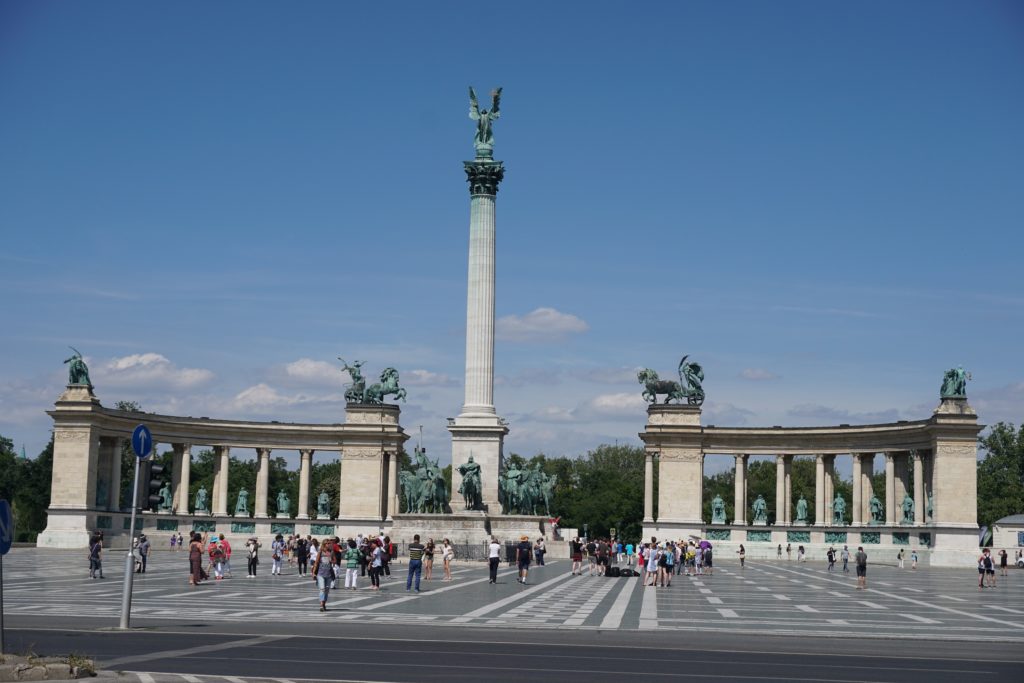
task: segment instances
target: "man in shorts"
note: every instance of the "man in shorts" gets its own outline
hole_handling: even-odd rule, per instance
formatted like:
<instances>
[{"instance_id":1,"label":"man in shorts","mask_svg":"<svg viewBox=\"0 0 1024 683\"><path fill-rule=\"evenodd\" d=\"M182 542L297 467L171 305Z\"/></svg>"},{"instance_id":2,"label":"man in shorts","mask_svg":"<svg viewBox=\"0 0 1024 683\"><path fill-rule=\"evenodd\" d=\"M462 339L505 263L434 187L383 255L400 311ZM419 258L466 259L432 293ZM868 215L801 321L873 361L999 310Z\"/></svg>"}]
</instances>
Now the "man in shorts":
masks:
<instances>
[{"instance_id":1,"label":"man in shorts","mask_svg":"<svg viewBox=\"0 0 1024 683\"><path fill-rule=\"evenodd\" d=\"M517 561L519 572L519 582L525 585L527 582L527 577L531 561L532 547L528 536L522 536L520 542L517 546Z\"/></svg>"},{"instance_id":2,"label":"man in shorts","mask_svg":"<svg viewBox=\"0 0 1024 683\"><path fill-rule=\"evenodd\" d=\"M867 555L864 551L863 547L859 545L855 558L855 562L857 581L857 590L866 589L866 581Z\"/></svg>"}]
</instances>

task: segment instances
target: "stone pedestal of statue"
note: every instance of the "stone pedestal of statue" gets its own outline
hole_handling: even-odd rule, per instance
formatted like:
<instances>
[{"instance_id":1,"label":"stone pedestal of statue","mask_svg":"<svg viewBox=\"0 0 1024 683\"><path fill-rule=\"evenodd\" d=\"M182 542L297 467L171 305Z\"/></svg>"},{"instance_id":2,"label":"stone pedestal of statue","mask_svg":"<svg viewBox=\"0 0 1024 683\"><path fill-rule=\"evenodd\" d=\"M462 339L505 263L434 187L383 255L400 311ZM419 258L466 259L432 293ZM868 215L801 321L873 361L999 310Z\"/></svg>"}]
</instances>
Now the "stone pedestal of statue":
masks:
<instances>
[{"instance_id":1,"label":"stone pedestal of statue","mask_svg":"<svg viewBox=\"0 0 1024 683\"><path fill-rule=\"evenodd\" d=\"M331 518L329 514L328 515L324 515L318 514L316 517L317 520L330 520Z\"/></svg>"},{"instance_id":2,"label":"stone pedestal of statue","mask_svg":"<svg viewBox=\"0 0 1024 683\"><path fill-rule=\"evenodd\" d=\"M291 519L291 515L288 513L286 513L279 512L276 514L276 518L281 519Z\"/></svg>"},{"instance_id":3,"label":"stone pedestal of statue","mask_svg":"<svg viewBox=\"0 0 1024 683\"><path fill-rule=\"evenodd\" d=\"M192 513L194 517L195 516L205 516L207 517L211 515L210 511L207 509L197 509Z\"/></svg>"},{"instance_id":4,"label":"stone pedestal of statue","mask_svg":"<svg viewBox=\"0 0 1024 683\"><path fill-rule=\"evenodd\" d=\"M765 520L755 520L751 523L752 525L753 526L767 526L767 521Z\"/></svg>"},{"instance_id":5,"label":"stone pedestal of statue","mask_svg":"<svg viewBox=\"0 0 1024 683\"><path fill-rule=\"evenodd\" d=\"M795 527L804 527L808 526L808 522L805 520L795 520L797 521L793 521L791 525Z\"/></svg>"}]
</instances>

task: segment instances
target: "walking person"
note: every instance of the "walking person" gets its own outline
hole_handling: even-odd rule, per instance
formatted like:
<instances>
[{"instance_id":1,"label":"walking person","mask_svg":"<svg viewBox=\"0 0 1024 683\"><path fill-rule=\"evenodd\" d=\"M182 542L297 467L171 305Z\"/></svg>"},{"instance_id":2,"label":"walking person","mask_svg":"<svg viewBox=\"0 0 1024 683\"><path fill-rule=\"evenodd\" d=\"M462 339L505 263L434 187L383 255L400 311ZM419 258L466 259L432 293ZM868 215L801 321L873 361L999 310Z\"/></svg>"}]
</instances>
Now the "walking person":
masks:
<instances>
[{"instance_id":1,"label":"walking person","mask_svg":"<svg viewBox=\"0 0 1024 683\"><path fill-rule=\"evenodd\" d=\"M792 550L791 545L790 543L787 543L786 547L786 551L787 561L791 561L791 554Z\"/></svg>"},{"instance_id":2,"label":"walking person","mask_svg":"<svg viewBox=\"0 0 1024 683\"><path fill-rule=\"evenodd\" d=\"M528 536L523 535L517 547L517 561L519 573L519 582L525 585L527 583L527 579L531 558L531 545Z\"/></svg>"},{"instance_id":3,"label":"walking person","mask_svg":"<svg viewBox=\"0 0 1024 683\"><path fill-rule=\"evenodd\" d=\"M905 553L904 549L900 549L897 556L898 566L899 569L904 569Z\"/></svg>"},{"instance_id":4,"label":"walking person","mask_svg":"<svg viewBox=\"0 0 1024 683\"><path fill-rule=\"evenodd\" d=\"M148 559L151 549L151 543L148 539L145 534L141 534L139 538L138 551L140 559L140 567L138 571L140 573L146 573Z\"/></svg>"},{"instance_id":5,"label":"walking person","mask_svg":"<svg viewBox=\"0 0 1024 683\"><path fill-rule=\"evenodd\" d=\"M320 612L327 612L326 604L331 587L335 579L335 569L333 547L333 543L325 540L321 545L313 564L312 571L316 581L319 593Z\"/></svg>"},{"instance_id":6,"label":"walking person","mask_svg":"<svg viewBox=\"0 0 1024 683\"><path fill-rule=\"evenodd\" d=\"M177 549L177 536L172 533L170 537L170 550L174 553Z\"/></svg>"},{"instance_id":7,"label":"walking person","mask_svg":"<svg viewBox=\"0 0 1024 683\"><path fill-rule=\"evenodd\" d=\"M370 577L372 591L380 591L380 576L382 571L384 551L380 540L375 540L371 545L371 556L368 561L369 565L368 570Z\"/></svg>"},{"instance_id":8,"label":"walking person","mask_svg":"<svg viewBox=\"0 0 1024 683\"><path fill-rule=\"evenodd\" d=\"M413 538L413 542L408 546L409 560L406 585L406 591L409 591L413 584L413 580L415 576L415 592L420 593L420 581L422 569L422 560L425 548L420 542L420 537L417 533Z\"/></svg>"},{"instance_id":9,"label":"walking person","mask_svg":"<svg viewBox=\"0 0 1024 683\"><path fill-rule=\"evenodd\" d=\"M102 568L102 536L98 534L94 534L90 540L89 549L89 566L90 578L95 579L97 578L104 579Z\"/></svg>"},{"instance_id":10,"label":"walking person","mask_svg":"<svg viewBox=\"0 0 1024 683\"><path fill-rule=\"evenodd\" d=\"M650 579L650 584L644 581L644 587L652 586L656 586L659 575L660 550L653 543L649 545L645 545L646 555L646 574Z\"/></svg>"},{"instance_id":11,"label":"walking person","mask_svg":"<svg viewBox=\"0 0 1024 683\"><path fill-rule=\"evenodd\" d=\"M911 562L912 564L911 569L916 571L918 562L918 554L915 548L911 553Z\"/></svg>"},{"instance_id":12,"label":"walking person","mask_svg":"<svg viewBox=\"0 0 1024 683\"><path fill-rule=\"evenodd\" d=\"M843 565L842 571L845 573L849 573L848 564L850 557L848 546L844 545L844 547L840 554Z\"/></svg>"},{"instance_id":13,"label":"walking person","mask_svg":"<svg viewBox=\"0 0 1024 683\"><path fill-rule=\"evenodd\" d=\"M574 575L582 575L582 567L583 547L582 543L577 536L570 541L570 550L572 563L571 574Z\"/></svg>"},{"instance_id":14,"label":"walking person","mask_svg":"<svg viewBox=\"0 0 1024 683\"><path fill-rule=\"evenodd\" d=\"M497 541L496 537L492 536L488 548L489 580L489 584L496 584L497 574L500 562L501 545Z\"/></svg>"},{"instance_id":15,"label":"walking person","mask_svg":"<svg viewBox=\"0 0 1024 683\"><path fill-rule=\"evenodd\" d=\"M298 571L298 575L302 576L307 573L308 561L310 554L310 549L306 540L301 537L297 539L295 546L295 554ZM315 562L317 555L313 555Z\"/></svg>"},{"instance_id":16,"label":"walking person","mask_svg":"<svg viewBox=\"0 0 1024 683\"><path fill-rule=\"evenodd\" d=\"M805 562L805 550L803 545L799 545L797 554L798 562L799 563Z\"/></svg>"},{"instance_id":17,"label":"walking person","mask_svg":"<svg viewBox=\"0 0 1024 683\"><path fill-rule=\"evenodd\" d=\"M834 571L835 562L836 558L836 554L834 548L830 547L827 552L827 558L828 564L827 571L831 573Z\"/></svg>"},{"instance_id":18,"label":"walking person","mask_svg":"<svg viewBox=\"0 0 1024 683\"><path fill-rule=\"evenodd\" d=\"M454 549L448 538L443 541L442 555L444 574L443 581L452 581L451 570L451 562L454 558L455 554Z\"/></svg>"},{"instance_id":19,"label":"walking person","mask_svg":"<svg viewBox=\"0 0 1024 683\"><path fill-rule=\"evenodd\" d=\"M200 535L193 531L189 545L190 578L189 585L197 586L203 579L203 569L202 565L203 559L203 546Z\"/></svg>"},{"instance_id":20,"label":"walking person","mask_svg":"<svg viewBox=\"0 0 1024 683\"><path fill-rule=\"evenodd\" d=\"M271 546L272 554L272 567L271 572L272 576L278 576L281 574L282 560L282 555L288 550L282 534L277 534Z\"/></svg>"},{"instance_id":21,"label":"walking person","mask_svg":"<svg viewBox=\"0 0 1024 683\"><path fill-rule=\"evenodd\" d=\"M1008 555L1006 549L1001 549L999 553L999 558L1000 574L1005 577L1008 576L1007 570L1008 564Z\"/></svg>"},{"instance_id":22,"label":"walking person","mask_svg":"<svg viewBox=\"0 0 1024 683\"><path fill-rule=\"evenodd\" d=\"M543 537L537 539L534 545L534 553L537 566L544 566L544 557L546 549Z\"/></svg>"},{"instance_id":23,"label":"walking person","mask_svg":"<svg viewBox=\"0 0 1024 683\"><path fill-rule=\"evenodd\" d=\"M390 565L395 549L390 540L390 536L385 536L383 540L382 547L383 551L381 567L384 575L391 579Z\"/></svg>"},{"instance_id":24,"label":"walking person","mask_svg":"<svg viewBox=\"0 0 1024 683\"><path fill-rule=\"evenodd\" d=\"M424 581L430 581L432 577L432 572L434 560L435 544L432 538L429 538L424 550Z\"/></svg>"},{"instance_id":25,"label":"walking person","mask_svg":"<svg viewBox=\"0 0 1024 683\"><path fill-rule=\"evenodd\" d=\"M867 554L864 551L863 547L860 545L854 559L855 559L857 581L857 590L866 589Z\"/></svg>"},{"instance_id":26,"label":"walking person","mask_svg":"<svg viewBox=\"0 0 1024 683\"><path fill-rule=\"evenodd\" d=\"M740 544L738 552L740 561L741 569L745 569L745 549L743 544Z\"/></svg>"},{"instance_id":27,"label":"walking person","mask_svg":"<svg viewBox=\"0 0 1024 683\"><path fill-rule=\"evenodd\" d=\"M777 549L777 559L781 561L782 555L782 547L781 543L779 543Z\"/></svg>"},{"instance_id":28,"label":"walking person","mask_svg":"<svg viewBox=\"0 0 1024 683\"><path fill-rule=\"evenodd\" d=\"M224 550L224 563L223 572L228 578L232 577L231 566L230 562L232 551L230 544L223 533L219 534L219 538Z\"/></svg>"},{"instance_id":29,"label":"walking person","mask_svg":"<svg viewBox=\"0 0 1024 683\"><path fill-rule=\"evenodd\" d=\"M355 539L350 538L347 542L347 549L345 550L344 557L346 568L345 589L356 590L360 563L363 558L363 553L358 547Z\"/></svg>"},{"instance_id":30,"label":"walking person","mask_svg":"<svg viewBox=\"0 0 1024 683\"><path fill-rule=\"evenodd\" d=\"M257 575L257 568L259 561L258 555L261 544L256 536L249 538L246 544L247 558L247 578L255 578Z\"/></svg>"}]
</instances>

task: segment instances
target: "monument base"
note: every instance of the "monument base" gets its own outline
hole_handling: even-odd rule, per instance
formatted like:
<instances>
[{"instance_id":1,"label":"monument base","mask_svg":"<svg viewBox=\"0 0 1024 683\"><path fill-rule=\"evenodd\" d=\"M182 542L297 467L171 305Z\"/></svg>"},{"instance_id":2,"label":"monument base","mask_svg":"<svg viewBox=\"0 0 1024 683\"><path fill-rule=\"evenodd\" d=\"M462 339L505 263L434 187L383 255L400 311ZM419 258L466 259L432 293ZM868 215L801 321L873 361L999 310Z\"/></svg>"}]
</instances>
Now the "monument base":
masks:
<instances>
[{"instance_id":1,"label":"monument base","mask_svg":"<svg viewBox=\"0 0 1024 683\"><path fill-rule=\"evenodd\" d=\"M492 536L502 543L509 541L519 541L524 535L532 542L541 537L552 541L549 531L549 518L540 516L488 515L474 511L462 511L470 514L395 514L390 534L394 542L411 542L417 533L423 543L432 538L437 545L446 538L455 544L478 545L483 546L489 543Z\"/></svg>"},{"instance_id":2,"label":"monument base","mask_svg":"<svg viewBox=\"0 0 1024 683\"><path fill-rule=\"evenodd\" d=\"M805 527L809 524L805 521L798 521L800 520L792 522L791 526L798 527Z\"/></svg>"},{"instance_id":3,"label":"monument base","mask_svg":"<svg viewBox=\"0 0 1024 683\"><path fill-rule=\"evenodd\" d=\"M291 518L290 514L286 513L277 513L275 518L278 519L291 519Z\"/></svg>"},{"instance_id":4,"label":"monument base","mask_svg":"<svg viewBox=\"0 0 1024 683\"><path fill-rule=\"evenodd\" d=\"M331 519L330 515L319 515L319 513L316 517L317 520L329 520Z\"/></svg>"},{"instance_id":5,"label":"monument base","mask_svg":"<svg viewBox=\"0 0 1024 683\"><path fill-rule=\"evenodd\" d=\"M752 526L767 526L767 521L765 520L756 520L752 522Z\"/></svg>"},{"instance_id":6,"label":"monument base","mask_svg":"<svg viewBox=\"0 0 1024 683\"><path fill-rule=\"evenodd\" d=\"M191 513L195 516L211 517L211 511L204 509L198 509Z\"/></svg>"}]
</instances>

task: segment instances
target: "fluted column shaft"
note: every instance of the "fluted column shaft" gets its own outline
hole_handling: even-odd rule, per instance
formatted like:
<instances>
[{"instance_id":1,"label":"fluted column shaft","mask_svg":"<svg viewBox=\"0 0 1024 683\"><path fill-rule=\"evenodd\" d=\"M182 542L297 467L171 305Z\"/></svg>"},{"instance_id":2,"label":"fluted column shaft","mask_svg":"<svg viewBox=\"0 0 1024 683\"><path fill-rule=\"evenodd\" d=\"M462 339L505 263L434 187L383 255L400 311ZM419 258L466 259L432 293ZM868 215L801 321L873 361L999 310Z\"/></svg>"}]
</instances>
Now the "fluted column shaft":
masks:
<instances>
[{"instance_id":1,"label":"fluted column shaft","mask_svg":"<svg viewBox=\"0 0 1024 683\"><path fill-rule=\"evenodd\" d=\"M816 458L815 513L814 525L821 526L825 525L826 491L826 483L825 485L826 473L825 460L824 456L819 454Z\"/></svg>"},{"instance_id":2,"label":"fluted column shaft","mask_svg":"<svg viewBox=\"0 0 1024 683\"><path fill-rule=\"evenodd\" d=\"M874 495L872 479L875 454L873 453L864 454L862 465L862 519L866 522L870 522L872 518L870 508L871 499Z\"/></svg>"},{"instance_id":3,"label":"fluted column shaft","mask_svg":"<svg viewBox=\"0 0 1024 683\"><path fill-rule=\"evenodd\" d=\"M824 501L825 523L831 525L834 521L834 515L833 504L835 496L834 489L835 455L828 455L825 460L825 497Z\"/></svg>"},{"instance_id":4,"label":"fluted column shaft","mask_svg":"<svg viewBox=\"0 0 1024 683\"><path fill-rule=\"evenodd\" d=\"M792 483L792 468L793 456L784 456L785 488L785 522L787 525L792 524L793 518Z\"/></svg>"},{"instance_id":5,"label":"fluted column shaft","mask_svg":"<svg viewBox=\"0 0 1024 683\"><path fill-rule=\"evenodd\" d=\"M776 455L776 476L775 525L785 525L787 516L786 513L786 486L785 457L782 455Z\"/></svg>"},{"instance_id":6,"label":"fluted column shaft","mask_svg":"<svg viewBox=\"0 0 1024 683\"><path fill-rule=\"evenodd\" d=\"M653 512L653 502L654 498L653 485L653 453L647 452L645 456L644 485L644 523L654 523Z\"/></svg>"},{"instance_id":7,"label":"fluted column shaft","mask_svg":"<svg viewBox=\"0 0 1024 683\"><path fill-rule=\"evenodd\" d=\"M388 452L387 492L386 509L386 520L393 520L393 516L399 511L396 505L397 499L396 489L397 483L396 479L398 464L398 457L396 452Z\"/></svg>"},{"instance_id":8,"label":"fluted column shaft","mask_svg":"<svg viewBox=\"0 0 1024 683\"><path fill-rule=\"evenodd\" d=\"M734 507L733 524L740 525L746 524L746 475L747 455L735 455L734 496Z\"/></svg>"},{"instance_id":9,"label":"fluted column shaft","mask_svg":"<svg viewBox=\"0 0 1024 683\"><path fill-rule=\"evenodd\" d=\"M862 474L862 459L860 453L854 453L852 456L852 485L853 489L852 494L852 525L859 525L863 523L862 508L863 487Z\"/></svg>"},{"instance_id":10,"label":"fluted column shaft","mask_svg":"<svg viewBox=\"0 0 1024 683\"><path fill-rule=\"evenodd\" d=\"M313 451L306 448L306 450L300 450L300 473L298 511L297 518L304 519L309 518L309 493L311 461Z\"/></svg>"},{"instance_id":11,"label":"fluted column shaft","mask_svg":"<svg viewBox=\"0 0 1024 683\"><path fill-rule=\"evenodd\" d=\"M227 515L228 503L228 487L230 452L230 446L215 446L213 497L213 515Z\"/></svg>"},{"instance_id":12,"label":"fluted column shaft","mask_svg":"<svg viewBox=\"0 0 1024 683\"><path fill-rule=\"evenodd\" d=\"M110 482L107 505L108 509L115 511L120 510L121 481L121 458L122 440L114 436L110 447L111 451L110 467L109 472Z\"/></svg>"},{"instance_id":13,"label":"fluted column shaft","mask_svg":"<svg viewBox=\"0 0 1024 683\"><path fill-rule=\"evenodd\" d=\"M885 493L885 521L886 525L891 526L897 524L896 515L897 506L896 501L895 467L894 452L885 452L885 484L886 488Z\"/></svg>"},{"instance_id":14,"label":"fluted column shaft","mask_svg":"<svg viewBox=\"0 0 1024 683\"><path fill-rule=\"evenodd\" d=\"M255 517L266 517L268 508L269 472L269 463L270 449L260 448L257 452L259 460L259 466L257 474L255 502Z\"/></svg>"},{"instance_id":15,"label":"fluted column shaft","mask_svg":"<svg viewBox=\"0 0 1024 683\"><path fill-rule=\"evenodd\" d=\"M923 525L926 520L927 498L925 494L923 459L919 451L912 451L913 469L914 493L914 521L915 525Z\"/></svg>"},{"instance_id":16,"label":"fluted column shaft","mask_svg":"<svg viewBox=\"0 0 1024 683\"><path fill-rule=\"evenodd\" d=\"M471 196L471 209L467 311L465 403L462 410L463 414L481 413L494 414L493 385L495 283L495 195L475 194Z\"/></svg>"}]
</instances>

